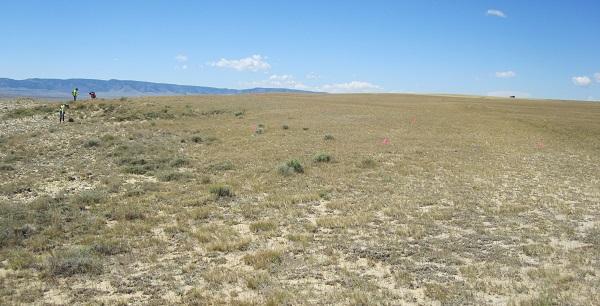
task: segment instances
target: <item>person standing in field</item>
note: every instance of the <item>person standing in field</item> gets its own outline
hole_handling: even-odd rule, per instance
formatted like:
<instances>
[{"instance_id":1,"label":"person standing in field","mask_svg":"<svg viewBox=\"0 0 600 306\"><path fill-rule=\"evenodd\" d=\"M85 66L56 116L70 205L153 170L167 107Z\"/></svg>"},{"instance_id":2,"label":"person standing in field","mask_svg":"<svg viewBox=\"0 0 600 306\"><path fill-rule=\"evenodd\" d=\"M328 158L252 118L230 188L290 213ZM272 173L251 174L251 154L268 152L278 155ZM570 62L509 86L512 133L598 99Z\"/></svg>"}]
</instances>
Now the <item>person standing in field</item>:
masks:
<instances>
[{"instance_id":1,"label":"person standing in field","mask_svg":"<svg viewBox=\"0 0 600 306\"><path fill-rule=\"evenodd\" d=\"M75 102L76 101L78 94L78 88L76 88L72 91L72 95Z\"/></svg>"},{"instance_id":2,"label":"person standing in field","mask_svg":"<svg viewBox=\"0 0 600 306\"><path fill-rule=\"evenodd\" d=\"M65 112L66 106L65 104L61 104L59 112L59 123L63 123L65 120Z\"/></svg>"}]
</instances>

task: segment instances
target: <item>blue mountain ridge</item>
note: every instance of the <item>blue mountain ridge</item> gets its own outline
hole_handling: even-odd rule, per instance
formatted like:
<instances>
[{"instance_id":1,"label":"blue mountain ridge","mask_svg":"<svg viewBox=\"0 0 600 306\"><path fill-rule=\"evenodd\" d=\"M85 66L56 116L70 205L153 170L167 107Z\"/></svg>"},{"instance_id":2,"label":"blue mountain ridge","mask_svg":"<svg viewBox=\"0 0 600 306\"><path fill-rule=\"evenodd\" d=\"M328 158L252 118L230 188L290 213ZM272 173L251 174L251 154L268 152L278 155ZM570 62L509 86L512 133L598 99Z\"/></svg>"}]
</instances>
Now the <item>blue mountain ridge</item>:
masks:
<instances>
[{"instance_id":1,"label":"blue mountain ridge","mask_svg":"<svg viewBox=\"0 0 600 306\"><path fill-rule=\"evenodd\" d=\"M234 89L160 83L126 80L70 79L50 79L34 78L21 80L17 80L6 78L0 78L0 96L25 96L58 98L69 97L71 92L75 88L79 88L81 94L87 95L88 92L94 91L101 97L136 96L177 95L192 95L211 94L220 95L227 94L231 95L236 94L271 93L314 93L316 92L298 90L283 88L266 88Z\"/></svg>"}]
</instances>

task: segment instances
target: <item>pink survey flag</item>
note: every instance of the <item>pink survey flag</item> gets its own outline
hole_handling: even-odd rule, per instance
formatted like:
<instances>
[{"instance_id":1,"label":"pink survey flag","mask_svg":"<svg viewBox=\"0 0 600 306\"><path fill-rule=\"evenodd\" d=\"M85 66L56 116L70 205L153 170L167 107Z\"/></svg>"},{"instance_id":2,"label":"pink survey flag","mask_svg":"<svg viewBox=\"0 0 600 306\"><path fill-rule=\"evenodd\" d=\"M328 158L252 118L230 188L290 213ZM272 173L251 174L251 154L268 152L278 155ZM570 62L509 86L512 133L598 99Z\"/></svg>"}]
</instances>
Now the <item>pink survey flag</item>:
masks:
<instances>
[{"instance_id":1,"label":"pink survey flag","mask_svg":"<svg viewBox=\"0 0 600 306\"><path fill-rule=\"evenodd\" d=\"M388 139L387 137L383 139L382 143L383 145L387 145L391 143L390 142L389 137Z\"/></svg>"}]
</instances>

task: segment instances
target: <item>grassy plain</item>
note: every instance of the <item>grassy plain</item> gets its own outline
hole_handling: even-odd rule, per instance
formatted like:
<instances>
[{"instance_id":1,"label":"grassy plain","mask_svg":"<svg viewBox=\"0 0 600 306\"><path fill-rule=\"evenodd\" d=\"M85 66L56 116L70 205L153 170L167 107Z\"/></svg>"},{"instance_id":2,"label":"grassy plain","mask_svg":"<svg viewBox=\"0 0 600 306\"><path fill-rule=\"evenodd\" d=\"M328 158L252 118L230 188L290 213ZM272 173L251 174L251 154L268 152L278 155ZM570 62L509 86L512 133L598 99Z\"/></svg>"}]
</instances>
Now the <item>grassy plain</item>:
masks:
<instances>
[{"instance_id":1,"label":"grassy plain","mask_svg":"<svg viewBox=\"0 0 600 306\"><path fill-rule=\"evenodd\" d=\"M508 305L600 305L600 103L414 95L270 95L162 97L88 101L71 104L66 116L74 122L58 123L57 105L25 99L0 101L0 304L238 304L323 304Z\"/></svg>"}]
</instances>

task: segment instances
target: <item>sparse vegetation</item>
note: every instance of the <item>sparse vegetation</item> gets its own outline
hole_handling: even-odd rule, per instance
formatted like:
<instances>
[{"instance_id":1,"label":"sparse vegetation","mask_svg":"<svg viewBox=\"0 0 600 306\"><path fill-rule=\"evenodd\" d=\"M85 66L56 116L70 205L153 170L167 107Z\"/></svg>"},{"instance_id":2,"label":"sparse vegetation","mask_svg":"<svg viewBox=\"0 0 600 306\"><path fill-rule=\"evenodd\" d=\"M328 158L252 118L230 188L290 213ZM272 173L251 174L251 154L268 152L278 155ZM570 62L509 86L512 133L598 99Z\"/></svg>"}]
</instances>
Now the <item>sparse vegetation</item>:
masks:
<instances>
[{"instance_id":1,"label":"sparse vegetation","mask_svg":"<svg viewBox=\"0 0 600 306\"><path fill-rule=\"evenodd\" d=\"M228 197L232 197L234 196L233 192L229 186L225 185L212 185L209 190L211 194L215 195L218 198Z\"/></svg>"},{"instance_id":2,"label":"sparse vegetation","mask_svg":"<svg viewBox=\"0 0 600 306\"><path fill-rule=\"evenodd\" d=\"M280 174L285 175L290 175L296 173L304 173L304 168L301 163L297 160L293 159L279 166L278 170Z\"/></svg>"},{"instance_id":3,"label":"sparse vegetation","mask_svg":"<svg viewBox=\"0 0 600 306\"><path fill-rule=\"evenodd\" d=\"M372 158L369 157L362 160L359 165L362 168L375 168L377 165L376 161Z\"/></svg>"},{"instance_id":4,"label":"sparse vegetation","mask_svg":"<svg viewBox=\"0 0 600 306\"><path fill-rule=\"evenodd\" d=\"M313 159L314 162L321 163L327 163L332 161L332 157L328 154L324 153L320 153L316 155L315 156Z\"/></svg>"},{"instance_id":5,"label":"sparse vegetation","mask_svg":"<svg viewBox=\"0 0 600 306\"><path fill-rule=\"evenodd\" d=\"M89 248L81 247L76 247L65 250L56 251L48 260L48 271L51 276L70 276L76 274L100 274L102 271L102 263L99 257L94 254Z\"/></svg>"},{"instance_id":6,"label":"sparse vegetation","mask_svg":"<svg viewBox=\"0 0 600 306\"><path fill-rule=\"evenodd\" d=\"M96 139L89 139L91 140L87 140L84 144L84 147L89 148L97 147L100 146L100 140Z\"/></svg>"},{"instance_id":7,"label":"sparse vegetation","mask_svg":"<svg viewBox=\"0 0 600 306\"><path fill-rule=\"evenodd\" d=\"M597 304L600 273L595 262L600 246L596 199L600 157L600 106L590 103L521 100L509 103L491 98L429 97L394 95L285 95L234 96L140 97L121 103L119 99L73 103L66 116L76 118L76 125L58 125L55 106L25 99L21 104L0 100L0 221L0 304L273 304L420 304L509 304ZM252 121L283 129L252 137ZM383 136L394 139L393 145L382 145ZM36 108L41 105L52 107L49 113ZM413 117L420 118L418 126L410 123ZM535 146L542 138L545 146Z\"/></svg>"}]
</instances>

